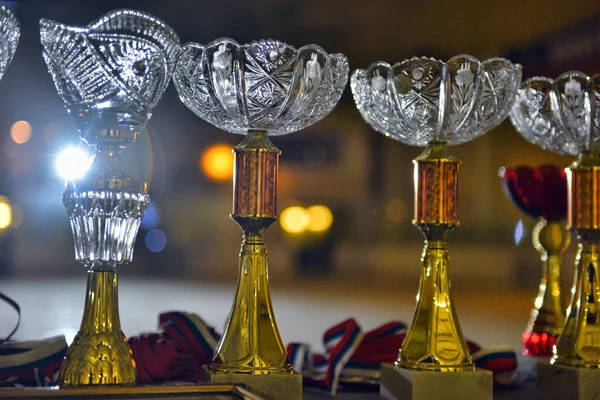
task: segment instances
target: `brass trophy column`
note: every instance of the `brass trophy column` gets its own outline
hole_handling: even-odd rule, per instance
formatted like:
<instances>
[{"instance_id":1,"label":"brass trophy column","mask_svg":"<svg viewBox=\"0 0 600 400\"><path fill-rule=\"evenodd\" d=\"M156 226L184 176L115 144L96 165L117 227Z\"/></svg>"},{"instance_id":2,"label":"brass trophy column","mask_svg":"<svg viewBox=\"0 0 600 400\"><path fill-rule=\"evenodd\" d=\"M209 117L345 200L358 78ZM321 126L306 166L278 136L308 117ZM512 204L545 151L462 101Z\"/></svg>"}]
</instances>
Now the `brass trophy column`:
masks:
<instances>
[{"instance_id":1,"label":"brass trophy column","mask_svg":"<svg viewBox=\"0 0 600 400\"><path fill-rule=\"evenodd\" d=\"M532 239L535 249L540 253L542 264L542 274L537 294L528 324L522 338L524 355L548 357L552 355L552 349L562 332L565 322L565 316L562 301L560 275L563 254L569 246L571 241L570 233L564 222L548 222L542 219L535 226L532 233Z\"/></svg>"},{"instance_id":2,"label":"brass trophy column","mask_svg":"<svg viewBox=\"0 0 600 400\"><path fill-rule=\"evenodd\" d=\"M596 153L586 153L580 155L576 161L568 168L569 194L569 223L579 242L576 266L576 276L573 286L573 296L571 304L567 312L567 319L563 332L556 345L554 358L551 363L577 367L600 369L600 280L599 275L600 249L600 156Z\"/></svg>"},{"instance_id":3,"label":"brass trophy column","mask_svg":"<svg viewBox=\"0 0 600 400\"><path fill-rule=\"evenodd\" d=\"M292 372L292 368L288 361L286 350L278 330L272 306L269 288L267 252L264 241L263 233L277 218L276 206L278 163L280 151L273 145L264 131L250 131L246 137L235 149L233 212L231 218L239 225L243 232L243 241L240 253L238 285L232 309L222 337L216 350L215 361L211 366L213 370L234 373L266 374Z\"/></svg>"},{"instance_id":4,"label":"brass trophy column","mask_svg":"<svg viewBox=\"0 0 600 400\"><path fill-rule=\"evenodd\" d=\"M488 59L482 62L469 55L457 55L446 62L426 57L415 57L391 65L381 61L354 72L351 79L351 85L356 105L365 121L378 132L409 145L427 148L414 162L415 210L413 222L425 235L425 245L423 250L421 278L414 317L395 364L382 364L380 394L384 399L443 400L451 397L455 400L491 400L493 379L490 371L476 369L460 327L451 294L447 242L448 233L458 225L458 174L460 161L448 154L447 147L470 141L494 128L506 117L513 101L521 75L521 67L501 58Z\"/></svg>"},{"instance_id":5,"label":"brass trophy column","mask_svg":"<svg viewBox=\"0 0 600 400\"><path fill-rule=\"evenodd\" d=\"M314 124L329 113L338 102L347 83L348 65L346 57L341 54L328 54L317 45L308 45L298 49L277 40L260 40L245 45L223 37L204 46L194 43L184 44L174 75L174 83L182 102L199 117L222 130L247 136L235 149L234 193L232 219L242 228L243 240L240 254L238 286L225 331L217 347L212 364L205 369L207 379L213 383L242 383L274 400L293 400L302 398L302 375L293 371L275 321L269 290L267 259L263 233L277 219L276 198L279 150L270 142L269 137L292 133Z\"/></svg>"},{"instance_id":6,"label":"brass trophy column","mask_svg":"<svg viewBox=\"0 0 600 400\"><path fill-rule=\"evenodd\" d=\"M118 307L117 268L132 261L134 244L141 221L149 204L148 183L128 176L119 153L140 134L147 134L145 130L152 109L160 99L170 80L180 46L179 39L173 30L156 17L134 10L121 9L107 13L85 27L74 27L43 19L40 23L40 36L44 59L57 90L74 119L83 142L95 148L95 157L89 169L81 179L67 182L67 187L63 195L63 202L68 214L74 242L75 258L88 269L87 295L81 327L68 351L60 373L60 386L115 385L132 385L136 383L135 364L129 347L120 326Z\"/></svg>"},{"instance_id":7,"label":"brass trophy column","mask_svg":"<svg viewBox=\"0 0 600 400\"><path fill-rule=\"evenodd\" d=\"M449 265L449 257L447 247L447 237L451 230L459 224L457 215L458 201L458 174L460 161L447 153L446 143L432 143L422 154L413 161L415 173L415 212L413 224L420 228L426 238L422 258L423 264L417 305L414 318L399 355L396 365L406 368L441 371L473 370L474 366L455 311L450 290Z\"/></svg>"}]
</instances>

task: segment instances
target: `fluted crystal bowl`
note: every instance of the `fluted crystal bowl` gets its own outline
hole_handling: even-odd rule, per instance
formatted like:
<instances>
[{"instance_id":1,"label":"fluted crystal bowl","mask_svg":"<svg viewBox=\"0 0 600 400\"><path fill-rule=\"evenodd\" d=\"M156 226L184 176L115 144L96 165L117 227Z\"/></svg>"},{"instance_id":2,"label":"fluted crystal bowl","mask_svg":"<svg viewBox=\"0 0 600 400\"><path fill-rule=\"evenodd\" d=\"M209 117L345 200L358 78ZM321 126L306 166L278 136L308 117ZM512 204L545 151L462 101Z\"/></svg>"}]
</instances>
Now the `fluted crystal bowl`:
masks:
<instances>
[{"instance_id":1,"label":"fluted crystal bowl","mask_svg":"<svg viewBox=\"0 0 600 400\"><path fill-rule=\"evenodd\" d=\"M276 40L262 40L242 45L230 39L217 39L204 47L194 42L184 45L176 67L173 79L181 100L186 106L201 118L219 128L233 133L244 134L251 130L267 131L269 135L279 135L293 132L313 124L329 114L338 102L346 85L348 76L348 60L343 54L328 54L317 45L308 45L298 49Z\"/></svg>"},{"instance_id":2,"label":"fluted crystal bowl","mask_svg":"<svg viewBox=\"0 0 600 400\"><path fill-rule=\"evenodd\" d=\"M563 154L575 155L587 151L600 151L600 74L590 77L581 72L571 71L563 74L554 80L544 77L536 77L527 79L517 93L517 100L510 114L511 121L515 127L525 139L543 148Z\"/></svg>"},{"instance_id":3,"label":"fluted crystal bowl","mask_svg":"<svg viewBox=\"0 0 600 400\"><path fill-rule=\"evenodd\" d=\"M351 77L351 86L356 105L365 121L379 132L412 146L426 146L432 142L444 142L450 145L465 143L491 130L506 118L512 105L521 80L521 66L502 58L492 58L481 62L469 55L458 55L445 62L431 58L416 57L391 65L384 62L376 62L365 70L357 69Z\"/></svg>"},{"instance_id":4,"label":"fluted crystal bowl","mask_svg":"<svg viewBox=\"0 0 600 400\"><path fill-rule=\"evenodd\" d=\"M40 33L44 59L60 96L83 132L94 122L101 119L116 121L121 125L142 126L150 117L150 112L160 99L170 81L180 47L180 41L175 32L162 21L151 15L137 11L124 9L111 11L85 27L69 26L45 19L40 20Z\"/></svg>"},{"instance_id":5,"label":"fluted crystal bowl","mask_svg":"<svg viewBox=\"0 0 600 400\"><path fill-rule=\"evenodd\" d=\"M8 66L12 60L16 51L20 35L20 24L10 9L4 5L0 3L0 79L2 78Z\"/></svg>"}]
</instances>

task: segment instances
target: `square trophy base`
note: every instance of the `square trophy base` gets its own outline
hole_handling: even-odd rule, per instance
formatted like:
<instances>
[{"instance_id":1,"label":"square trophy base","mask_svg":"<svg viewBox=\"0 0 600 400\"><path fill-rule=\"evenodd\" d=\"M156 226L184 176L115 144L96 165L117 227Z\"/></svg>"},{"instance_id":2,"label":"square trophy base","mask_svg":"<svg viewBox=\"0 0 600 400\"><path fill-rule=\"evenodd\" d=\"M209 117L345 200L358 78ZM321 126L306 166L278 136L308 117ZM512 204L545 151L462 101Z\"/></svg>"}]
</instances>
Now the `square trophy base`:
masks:
<instances>
[{"instance_id":1,"label":"square trophy base","mask_svg":"<svg viewBox=\"0 0 600 400\"><path fill-rule=\"evenodd\" d=\"M567 366L538 363L537 368L537 385L538 399L553 399L594 400L600 399L600 369L580 368Z\"/></svg>"},{"instance_id":2,"label":"square trophy base","mask_svg":"<svg viewBox=\"0 0 600 400\"><path fill-rule=\"evenodd\" d=\"M382 399L391 400L493 400L493 375L491 371L480 369L471 371L449 372L425 371L400 368L392 364L382 364L380 394Z\"/></svg>"},{"instance_id":3,"label":"square trophy base","mask_svg":"<svg viewBox=\"0 0 600 400\"><path fill-rule=\"evenodd\" d=\"M235 374L213 371L205 365L202 370L208 382L215 384L242 384L246 386L254 392L265 396L268 400L302 400L302 375L295 372L287 374L279 374L257 375L239 373Z\"/></svg>"}]
</instances>

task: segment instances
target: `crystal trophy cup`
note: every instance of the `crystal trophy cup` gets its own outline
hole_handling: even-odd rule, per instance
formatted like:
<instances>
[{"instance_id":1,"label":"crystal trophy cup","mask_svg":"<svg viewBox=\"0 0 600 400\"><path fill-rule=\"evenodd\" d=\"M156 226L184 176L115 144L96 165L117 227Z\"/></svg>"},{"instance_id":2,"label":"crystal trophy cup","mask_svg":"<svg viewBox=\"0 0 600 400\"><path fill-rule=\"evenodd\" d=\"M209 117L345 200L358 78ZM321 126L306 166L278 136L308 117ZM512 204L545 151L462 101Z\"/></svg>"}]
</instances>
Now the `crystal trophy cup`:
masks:
<instances>
[{"instance_id":1,"label":"crystal trophy cup","mask_svg":"<svg viewBox=\"0 0 600 400\"><path fill-rule=\"evenodd\" d=\"M426 399L447 398L447 393L456 393L455 399L492 399L492 377L487 371L475 370L468 347L461 331L451 295L448 263L447 236L458 224L458 172L460 161L448 153L448 146L464 143L484 134L499 124L508 114L520 81L521 67L501 58L494 58L481 62L469 55L459 55L445 62L429 58L412 58L391 66L383 62L374 63L367 70L356 70L351 77L351 86L357 107L365 121L378 132L412 146L425 147L425 151L414 160L415 194L414 223L426 237L422 258L423 266L415 315L395 365L382 365L382 395L391 394L399 398Z\"/></svg>"},{"instance_id":2,"label":"crystal trophy cup","mask_svg":"<svg viewBox=\"0 0 600 400\"><path fill-rule=\"evenodd\" d=\"M541 392L553 398L590 399L600 397L600 276L600 153L600 74L591 78L580 72L566 72L554 80L542 77L527 79L518 92L517 100L511 114L511 121L524 138L545 149L578 157L566 170L568 182L568 224L578 240L578 253L576 261L576 276L573 286L571 303L567 310L565 325L562 334L554 347L554 355L550 365L538 365L538 385Z\"/></svg>"},{"instance_id":3,"label":"crystal trophy cup","mask_svg":"<svg viewBox=\"0 0 600 400\"><path fill-rule=\"evenodd\" d=\"M117 291L117 267L132 260L134 243L140 223L149 203L148 184L131 177L124 169L120 151L144 132L151 110L159 100L170 81L180 46L176 33L162 21L145 13L129 10L116 10L105 15L85 27L72 27L44 19L39 22L43 55L58 92L75 121L83 140L95 148L95 157L86 175L78 180L68 182L62 198L69 217L73 235L76 259L88 269L87 294L81 327L69 349L62 367L60 379L62 386L110 384L134 385L136 379L135 364L125 337L120 326Z\"/></svg>"},{"instance_id":4,"label":"crystal trophy cup","mask_svg":"<svg viewBox=\"0 0 600 400\"><path fill-rule=\"evenodd\" d=\"M534 168L527 166L519 166L515 168L502 168L501 175L508 195L515 205L526 215L538 221L532 232L532 241L535 248L540 254L543 268L537 296L526 329L522 335L523 348L522 353L527 356L548 357L553 356L553 347L560 335L564 326L565 318L561 296L560 275L563 254L570 244L571 237L566 223L567 213L567 180L565 171L557 166L548 164Z\"/></svg>"},{"instance_id":5,"label":"crystal trophy cup","mask_svg":"<svg viewBox=\"0 0 600 400\"><path fill-rule=\"evenodd\" d=\"M174 82L182 102L200 118L225 131L244 135L244 139L234 150L235 157L233 191L233 209L231 217L240 227L243 233L243 241L240 254L238 286L231 312L208 373L212 382L245 383L276 398L288 399L301 398L301 377L293 373L276 323L270 298L267 265L267 254L262 233L277 219L276 201L279 151L268 137L291 133L312 125L330 113L339 100L347 83L348 65L346 57L341 54L328 54L317 45L308 45L298 49L276 40L264 40L241 45L230 39L219 39L206 46L191 43L184 45L174 75ZM296 383L292 384L285 376L294 377Z\"/></svg>"},{"instance_id":6,"label":"crystal trophy cup","mask_svg":"<svg viewBox=\"0 0 600 400\"><path fill-rule=\"evenodd\" d=\"M20 35L20 24L10 9L4 5L0 3L0 79L2 78L13 58L16 51Z\"/></svg>"}]
</instances>

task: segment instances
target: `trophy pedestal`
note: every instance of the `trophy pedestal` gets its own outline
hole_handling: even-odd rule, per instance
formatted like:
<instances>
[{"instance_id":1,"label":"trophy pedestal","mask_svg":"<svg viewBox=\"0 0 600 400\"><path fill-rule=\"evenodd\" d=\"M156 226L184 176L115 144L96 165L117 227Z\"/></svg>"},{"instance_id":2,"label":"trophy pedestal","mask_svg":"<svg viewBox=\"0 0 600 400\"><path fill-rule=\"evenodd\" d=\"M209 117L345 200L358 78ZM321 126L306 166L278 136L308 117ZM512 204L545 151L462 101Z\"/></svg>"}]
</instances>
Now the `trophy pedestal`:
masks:
<instances>
[{"instance_id":1,"label":"trophy pedestal","mask_svg":"<svg viewBox=\"0 0 600 400\"><path fill-rule=\"evenodd\" d=\"M529 377L533 377L537 379L538 373L539 365L548 365L551 359L550 357L544 357L530 356L518 355L517 359L519 370L524 372Z\"/></svg>"},{"instance_id":2,"label":"trophy pedestal","mask_svg":"<svg viewBox=\"0 0 600 400\"><path fill-rule=\"evenodd\" d=\"M548 399L552 398L561 399L586 400L591 400L600 398L600 369L570 367L570 366L545 364L539 363L537 366L537 390L539 399Z\"/></svg>"},{"instance_id":3,"label":"trophy pedestal","mask_svg":"<svg viewBox=\"0 0 600 400\"><path fill-rule=\"evenodd\" d=\"M207 381L214 384L243 384L258 394L262 394L271 400L302 400L302 375L295 372L290 373L258 375L238 373L237 374L212 371L206 365L202 368Z\"/></svg>"},{"instance_id":4,"label":"trophy pedestal","mask_svg":"<svg viewBox=\"0 0 600 400\"><path fill-rule=\"evenodd\" d=\"M493 376L491 371L479 369L471 371L445 372L414 370L396 367L392 364L382 364L380 394L382 399L391 400L493 400Z\"/></svg>"}]
</instances>

